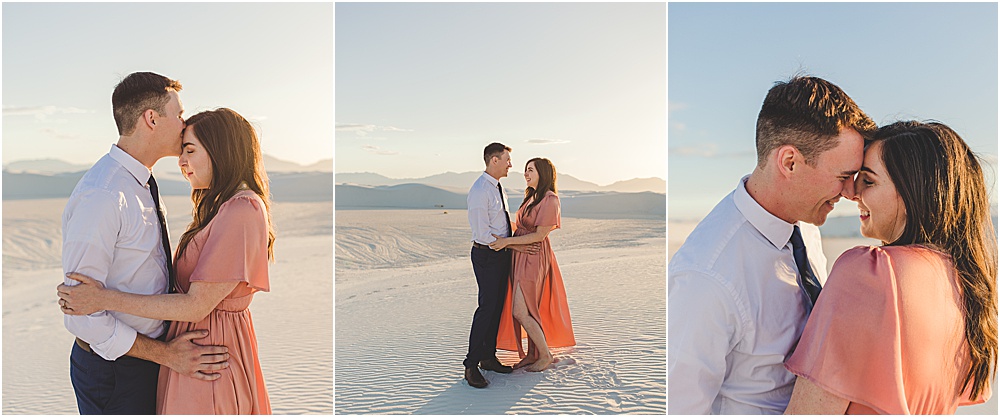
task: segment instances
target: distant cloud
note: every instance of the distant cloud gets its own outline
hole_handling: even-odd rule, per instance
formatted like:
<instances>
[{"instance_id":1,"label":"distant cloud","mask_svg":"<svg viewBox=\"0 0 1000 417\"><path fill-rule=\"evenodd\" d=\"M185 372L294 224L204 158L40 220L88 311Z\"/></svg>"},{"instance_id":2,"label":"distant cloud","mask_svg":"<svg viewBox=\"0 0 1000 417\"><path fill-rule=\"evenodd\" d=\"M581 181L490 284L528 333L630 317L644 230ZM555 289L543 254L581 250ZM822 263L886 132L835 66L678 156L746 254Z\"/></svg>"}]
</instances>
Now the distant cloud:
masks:
<instances>
[{"instance_id":1,"label":"distant cloud","mask_svg":"<svg viewBox=\"0 0 1000 417\"><path fill-rule=\"evenodd\" d=\"M364 150L377 155L396 155L400 152L384 150L377 146L371 145L363 145L362 148Z\"/></svg>"},{"instance_id":2,"label":"distant cloud","mask_svg":"<svg viewBox=\"0 0 1000 417\"><path fill-rule=\"evenodd\" d=\"M542 145L553 144L565 144L571 142L567 140L547 139L530 139L525 141L528 143Z\"/></svg>"},{"instance_id":3,"label":"distant cloud","mask_svg":"<svg viewBox=\"0 0 1000 417\"><path fill-rule=\"evenodd\" d=\"M675 147L669 148L669 153L671 154L683 156L691 156L712 157L716 156L717 152L718 146L714 144L709 144L701 146Z\"/></svg>"},{"instance_id":4,"label":"distant cloud","mask_svg":"<svg viewBox=\"0 0 1000 417\"><path fill-rule=\"evenodd\" d=\"M94 111L70 107L44 106L11 106L2 108L2 114L5 116L33 116L39 120L43 120L50 116L58 114L83 114L94 113Z\"/></svg>"},{"instance_id":5,"label":"distant cloud","mask_svg":"<svg viewBox=\"0 0 1000 417\"><path fill-rule=\"evenodd\" d=\"M674 111L687 109L689 107L688 104L679 102L668 102L668 111Z\"/></svg>"},{"instance_id":6,"label":"distant cloud","mask_svg":"<svg viewBox=\"0 0 1000 417\"><path fill-rule=\"evenodd\" d=\"M338 124L336 127L336 131L340 131L355 132L355 134L362 137L367 136L370 132L379 131L406 132L412 132L412 129L406 129L390 126L381 126L369 124Z\"/></svg>"},{"instance_id":7,"label":"distant cloud","mask_svg":"<svg viewBox=\"0 0 1000 417\"><path fill-rule=\"evenodd\" d=\"M756 157L755 151L743 151L719 152L719 146L713 142L696 146L687 146L671 147L668 151L669 156L686 156L712 158L737 158Z\"/></svg>"},{"instance_id":8,"label":"distant cloud","mask_svg":"<svg viewBox=\"0 0 1000 417\"><path fill-rule=\"evenodd\" d=\"M82 135L74 133L70 133L59 131L55 129L49 128L40 129L40 132L46 135L48 135L54 138L64 140L74 140L81 139Z\"/></svg>"},{"instance_id":9,"label":"distant cloud","mask_svg":"<svg viewBox=\"0 0 1000 417\"><path fill-rule=\"evenodd\" d=\"M676 122L671 124L671 127L677 130L682 131L686 130L686 126L684 123Z\"/></svg>"}]
</instances>

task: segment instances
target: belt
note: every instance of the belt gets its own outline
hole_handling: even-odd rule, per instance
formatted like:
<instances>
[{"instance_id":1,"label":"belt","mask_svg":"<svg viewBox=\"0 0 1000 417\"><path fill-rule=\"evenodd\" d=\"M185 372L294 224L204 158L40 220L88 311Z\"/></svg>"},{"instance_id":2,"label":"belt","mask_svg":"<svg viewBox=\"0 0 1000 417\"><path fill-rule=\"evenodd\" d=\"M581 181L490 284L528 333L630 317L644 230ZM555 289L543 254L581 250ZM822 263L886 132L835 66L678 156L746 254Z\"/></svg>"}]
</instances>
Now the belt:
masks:
<instances>
[{"instance_id":1,"label":"belt","mask_svg":"<svg viewBox=\"0 0 1000 417\"><path fill-rule=\"evenodd\" d=\"M488 245L484 245L474 241L472 243L474 248L478 248L493 251L493 249ZM509 251L509 248L505 248L497 252L502 252Z\"/></svg>"},{"instance_id":2,"label":"belt","mask_svg":"<svg viewBox=\"0 0 1000 417\"><path fill-rule=\"evenodd\" d=\"M89 353L94 354L95 354L88 343L79 338L76 338L76 343L80 348Z\"/></svg>"}]
</instances>

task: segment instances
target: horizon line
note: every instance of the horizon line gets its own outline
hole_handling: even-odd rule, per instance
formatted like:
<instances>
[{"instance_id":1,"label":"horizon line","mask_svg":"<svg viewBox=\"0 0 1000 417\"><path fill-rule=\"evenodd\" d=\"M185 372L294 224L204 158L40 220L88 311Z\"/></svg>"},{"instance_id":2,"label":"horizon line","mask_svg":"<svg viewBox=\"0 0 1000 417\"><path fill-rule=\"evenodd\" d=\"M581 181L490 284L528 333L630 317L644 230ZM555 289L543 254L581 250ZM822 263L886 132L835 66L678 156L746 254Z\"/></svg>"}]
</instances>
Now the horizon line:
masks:
<instances>
[{"instance_id":1,"label":"horizon line","mask_svg":"<svg viewBox=\"0 0 1000 417\"><path fill-rule=\"evenodd\" d=\"M372 174L381 176L393 180L422 179L437 175L450 174L466 174L472 172L486 172L484 171L474 171L462 171L464 172L447 171L436 174L427 175L419 177L390 177L380 173L367 171L359 172L334 172L334 175L347 174ZM635 177L614 181L607 184L602 184L592 181L582 179L574 175L566 173L556 175L565 175L570 176L576 180L593 184L600 186L608 186L620 182L635 180L640 180L653 179L666 182L665 178L655 176L651 177ZM510 172L522 173L519 171L511 170Z\"/></svg>"},{"instance_id":2,"label":"horizon line","mask_svg":"<svg viewBox=\"0 0 1000 417\"><path fill-rule=\"evenodd\" d=\"M41 161L52 160L74 165L92 165L97 161L87 162L75 162L55 157L44 157L42 158L16 159L0 162L4 166L13 163ZM296 164L302 166L307 166L314 165L327 160L332 160L334 159L332 155L328 158L322 158L309 163L304 163L293 160L277 157L272 154L262 152L262 157L265 156L275 159L281 162ZM169 156L163 158L176 157L178 156Z\"/></svg>"}]
</instances>

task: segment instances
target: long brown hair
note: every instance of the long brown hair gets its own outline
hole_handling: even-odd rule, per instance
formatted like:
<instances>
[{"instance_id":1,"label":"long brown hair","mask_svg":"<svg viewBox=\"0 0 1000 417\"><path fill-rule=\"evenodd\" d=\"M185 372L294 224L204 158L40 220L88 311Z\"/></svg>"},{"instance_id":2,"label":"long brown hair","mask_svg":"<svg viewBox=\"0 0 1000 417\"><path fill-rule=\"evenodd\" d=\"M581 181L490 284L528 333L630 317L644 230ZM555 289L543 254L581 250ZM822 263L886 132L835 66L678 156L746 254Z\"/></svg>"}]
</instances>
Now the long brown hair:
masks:
<instances>
[{"instance_id":1,"label":"long brown hair","mask_svg":"<svg viewBox=\"0 0 1000 417\"><path fill-rule=\"evenodd\" d=\"M191 196L194 207L192 221L180 240L175 259L179 259L195 235L209 224L224 203L237 193L243 183L258 195L264 204L268 227L268 259L273 260L273 245L275 235L271 218L269 185L263 162L259 141L255 129L247 120L233 110L225 108L198 113L186 121L186 129L192 129L208 154L212 165L212 177L211 186L207 189L193 190Z\"/></svg>"},{"instance_id":2,"label":"long brown hair","mask_svg":"<svg viewBox=\"0 0 1000 417\"><path fill-rule=\"evenodd\" d=\"M906 222L901 237L888 245L906 245L917 244L933 247L950 255L960 279L965 317L965 334L971 357L971 367L962 384L962 390L971 383L973 399L987 388L997 364L998 331L996 282L997 278L997 244L990 213L990 204L983 172L977 157L957 133L944 124L932 122L903 121L882 127L875 133L874 142L882 142L881 156L888 174L900 195L906 209Z\"/></svg>"},{"instance_id":3,"label":"long brown hair","mask_svg":"<svg viewBox=\"0 0 1000 417\"><path fill-rule=\"evenodd\" d=\"M530 200L530 203L525 210L525 214L529 213L533 208L539 204L547 191L557 192L556 182L557 176L555 168L551 161L545 158L531 158L525 165L526 172L528 165L534 162L535 169L539 177L537 188L526 187L525 196L520 207L524 207Z\"/></svg>"}]
</instances>

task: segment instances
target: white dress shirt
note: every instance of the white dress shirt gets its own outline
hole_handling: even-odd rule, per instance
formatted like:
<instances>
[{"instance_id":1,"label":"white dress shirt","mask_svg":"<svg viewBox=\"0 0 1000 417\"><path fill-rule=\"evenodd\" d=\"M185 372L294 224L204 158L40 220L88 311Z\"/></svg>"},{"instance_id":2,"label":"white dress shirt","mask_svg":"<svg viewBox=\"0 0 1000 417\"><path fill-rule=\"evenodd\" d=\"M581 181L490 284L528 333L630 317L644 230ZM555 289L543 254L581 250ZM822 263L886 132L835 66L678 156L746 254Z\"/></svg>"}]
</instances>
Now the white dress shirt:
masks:
<instances>
[{"instance_id":1,"label":"white dress shirt","mask_svg":"<svg viewBox=\"0 0 1000 417\"><path fill-rule=\"evenodd\" d=\"M745 190L745 176L735 190L724 198L697 226L671 260L668 269L668 401L670 414L782 414L791 396L795 376L784 368L783 363L797 343L807 319L805 298L797 283L797 269L789 240L794 226L772 215L759 205ZM811 267L822 284L826 282L827 270L819 230L816 226L799 222Z\"/></svg>"},{"instance_id":2,"label":"white dress shirt","mask_svg":"<svg viewBox=\"0 0 1000 417\"><path fill-rule=\"evenodd\" d=\"M484 172L481 176L476 180L470 189L467 199L468 217L469 223L472 230L472 241L485 245L489 244L496 240L492 235L505 236L508 230L508 218L505 214L506 195L498 189L499 180Z\"/></svg>"},{"instance_id":3,"label":"white dress shirt","mask_svg":"<svg viewBox=\"0 0 1000 417\"><path fill-rule=\"evenodd\" d=\"M107 288L137 294L160 294L166 292L168 270L155 206L147 184L151 173L144 165L113 144L108 154L103 157L82 177L68 200L62 219L63 244L62 249L62 263L64 271L81 273L103 283ZM130 351L138 332L153 338L160 336L164 330L163 321L144 318L113 311L102 311L86 316L64 315L64 324L70 332L90 344L93 351L108 360L114 360ZM66 278L65 283L76 286L77 281Z\"/></svg>"}]
</instances>

